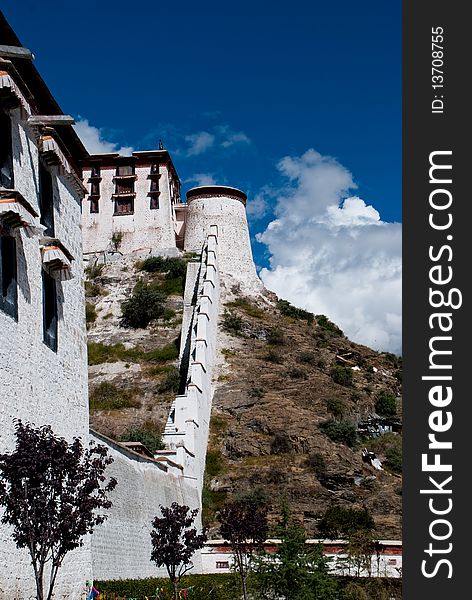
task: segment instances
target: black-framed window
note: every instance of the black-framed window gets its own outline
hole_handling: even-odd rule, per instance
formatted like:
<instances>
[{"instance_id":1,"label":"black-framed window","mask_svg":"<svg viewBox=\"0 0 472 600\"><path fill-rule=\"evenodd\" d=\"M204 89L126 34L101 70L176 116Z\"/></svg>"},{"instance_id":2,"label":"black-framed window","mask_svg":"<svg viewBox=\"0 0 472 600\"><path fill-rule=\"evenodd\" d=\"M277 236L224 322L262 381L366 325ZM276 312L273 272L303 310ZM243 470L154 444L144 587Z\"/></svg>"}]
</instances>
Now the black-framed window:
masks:
<instances>
[{"instance_id":1,"label":"black-framed window","mask_svg":"<svg viewBox=\"0 0 472 600\"><path fill-rule=\"evenodd\" d=\"M159 209L159 197L157 193L156 195L152 195L150 198L150 210Z\"/></svg>"},{"instance_id":2,"label":"black-framed window","mask_svg":"<svg viewBox=\"0 0 472 600\"><path fill-rule=\"evenodd\" d=\"M9 189L14 189L13 151L12 144L12 130L11 119L5 112L0 109L0 186Z\"/></svg>"},{"instance_id":3,"label":"black-framed window","mask_svg":"<svg viewBox=\"0 0 472 600\"><path fill-rule=\"evenodd\" d=\"M134 185L134 180L122 180L116 182L116 186L115 193L118 194L132 194L135 192Z\"/></svg>"},{"instance_id":4,"label":"black-framed window","mask_svg":"<svg viewBox=\"0 0 472 600\"><path fill-rule=\"evenodd\" d=\"M15 238L7 236L0 236L0 309L4 312L11 316L16 320L18 319L18 303L17 280L17 257L16 242Z\"/></svg>"},{"instance_id":5,"label":"black-framed window","mask_svg":"<svg viewBox=\"0 0 472 600\"><path fill-rule=\"evenodd\" d=\"M119 198L115 198L115 206L114 215L119 215L134 214L134 198L130 196L131 197Z\"/></svg>"},{"instance_id":6,"label":"black-framed window","mask_svg":"<svg viewBox=\"0 0 472 600\"><path fill-rule=\"evenodd\" d=\"M151 166L151 171L150 169L151 174L158 174L159 172L159 163L152 163Z\"/></svg>"},{"instance_id":7,"label":"black-framed window","mask_svg":"<svg viewBox=\"0 0 472 600\"><path fill-rule=\"evenodd\" d=\"M100 186L99 181L92 181L91 184L90 195L96 195L96 196L100 195Z\"/></svg>"},{"instance_id":8,"label":"black-framed window","mask_svg":"<svg viewBox=\"0 0 472 600\"><path fill-rule=\"evenodd\" d=\"M56 280L43 270L42 273L42 286L43 316L43 341L50 349L56 352L57 348L58 318Z\"/></svg>"},{"instance_id":9,"label":"black-framed window","mask_svg":"<svg viewBox=\"0 0 472 600\"><path fill-rule=\"evenodd\" d=\"M53 237L54 235L54 199L52 175L40 159L39 164L39 195L40 219L41 224L46 226L45 235Z\"/></svg>"},{"instance_id":10,"label":"black-framed window","mask_svg":"<svg viewBox=\"0 0 472 600\"><path fill-rule=\"evenodd\" d=\"M91 168L91 177L100 177L100 165L92 165Z\"/></svg>"},{"instance_id":11,"label":"black-framed window","mask_svg":"<svg viewBox=\"0 0 472 600\"><path fill-rule=\"evenodd\" d=\"M99 213L99 198L96 196L90 198L90 213L93 214Z\"/></svg>"}]
</instances>

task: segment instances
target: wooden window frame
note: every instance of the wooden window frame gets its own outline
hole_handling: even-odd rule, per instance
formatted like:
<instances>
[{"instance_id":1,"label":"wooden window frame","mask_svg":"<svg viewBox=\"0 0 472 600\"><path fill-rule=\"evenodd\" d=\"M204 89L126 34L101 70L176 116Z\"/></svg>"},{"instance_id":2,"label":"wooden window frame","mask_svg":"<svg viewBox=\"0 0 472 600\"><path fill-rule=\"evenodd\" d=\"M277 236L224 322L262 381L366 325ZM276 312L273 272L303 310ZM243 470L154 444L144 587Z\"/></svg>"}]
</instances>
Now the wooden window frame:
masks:
<instances>
[{"instance_id":1,"label":"wooden window frame","mask_svg":"<svg viewBox=\"0 0 472 600\"><path fill-rule=\"evenodd\" d=\"M16 238L6 235L0 237L0 310L10 316L16 321L18 320L18 283Z\"/></svg>"},{"instance_id":2,"label":"wooden window frame","mask_svg":"<svg viewBox=\"0 0 472 600\"><path fill-rule=\"evenodd\" d=\"M43 269L42 272L42 289L43 335L43 341L52 351L57 352L58 342L58 312L57 289L57 282L52 276Z\"/></svg>"},{"instance_id":3,"label":"wooden window frame","mask_svg":"<svg viewBox=\"0 0 472 600\"><path fill-rule=\"evenodd\" d=\"M10 116L4 111L0 109L0 186L9 189L14 189L14 174L13 155L12 132L12 124Z\"/></svg>"}]
</instances>

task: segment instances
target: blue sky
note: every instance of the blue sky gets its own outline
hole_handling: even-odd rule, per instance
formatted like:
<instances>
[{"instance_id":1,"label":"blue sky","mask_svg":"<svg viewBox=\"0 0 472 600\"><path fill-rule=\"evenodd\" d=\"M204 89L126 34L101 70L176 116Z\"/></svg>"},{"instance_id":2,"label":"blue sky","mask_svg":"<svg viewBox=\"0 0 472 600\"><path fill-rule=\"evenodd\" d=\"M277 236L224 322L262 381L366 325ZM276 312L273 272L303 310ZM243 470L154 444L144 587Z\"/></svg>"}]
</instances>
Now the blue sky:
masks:
<instances>
[{"instance_id":1,"label":"blue sky","mask_svg":"<svg viewBox=\"0 0 472 600\"><path fill-rule=\"evenodd\" d=\"M285 213L285 203L295 202L303 177L288 173L280 162L285 157L299 158L313 148L327 165L334 156L337 166L349 172L356 189L338 188L339 204L349 195L359 196L367 206L373 205L384 222L401 221L401 1L382 2L342 0L330 3L305 0L288 2L254 0L250 2L178 1L165 3L143 0L138 3L83 0L79 3L25 0L19 2L7 0L2 9L25 46L34 50L37 67L64 111L97 128L103 141L136 149L155 148L160 137L173 156L185 190L206 179L239 187L255 200L249 215L256 264L273 270L285 264L277 263L274 242L257 243L255 234L264 234L269 224ZM298 204L300 208L310 214L310 204ZM304 165L311 170L310 160Z\"/></svg>"}]
</instances>

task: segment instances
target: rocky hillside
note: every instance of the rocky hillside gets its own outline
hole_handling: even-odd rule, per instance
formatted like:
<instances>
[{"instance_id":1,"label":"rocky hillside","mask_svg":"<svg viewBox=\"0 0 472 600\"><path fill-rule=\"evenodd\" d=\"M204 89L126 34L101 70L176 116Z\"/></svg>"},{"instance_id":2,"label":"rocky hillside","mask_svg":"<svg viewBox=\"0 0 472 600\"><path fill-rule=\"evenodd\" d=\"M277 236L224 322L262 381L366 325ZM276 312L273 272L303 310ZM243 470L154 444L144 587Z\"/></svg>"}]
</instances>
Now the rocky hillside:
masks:
<instances>
[{"instance_id":1,"label":"rocky hillside","mask_svg":"<svg viewBox=\"0 0 472 600\"><path fill-rule=\"evenodd\" d=\"M270 499L274 520L282 502L287 502L296 518L304 524L310 536L317 536L316 522L320 513L333 503L368 508L375 520L379 538L401 538L401 433L390 433L374 439L366 439L357 427L371 416L388 415L398 432L401 413L401 366L398 357L379 353L349 341L336 326L323 316L315 317L279 300L269 292L255 300L244 299L233 289L222 311L219 342L220 360L215 377L215 392L203 499L205 520L216 536L214 514L227 499L249 493ZM142 265L130 259L122 259L103 268L88 269L88 303L91 416L91 426L114 439L142 440L153 449L157 448L170 405L179 385L177 347L182 314L181 277L164 271L143 272ZM123 327L122 303L136 296L139 287L161 294L160 309L145 328ZM362 459L363 447L376 453L385 468L379 471Z\"/></svg>"}]
</instances>

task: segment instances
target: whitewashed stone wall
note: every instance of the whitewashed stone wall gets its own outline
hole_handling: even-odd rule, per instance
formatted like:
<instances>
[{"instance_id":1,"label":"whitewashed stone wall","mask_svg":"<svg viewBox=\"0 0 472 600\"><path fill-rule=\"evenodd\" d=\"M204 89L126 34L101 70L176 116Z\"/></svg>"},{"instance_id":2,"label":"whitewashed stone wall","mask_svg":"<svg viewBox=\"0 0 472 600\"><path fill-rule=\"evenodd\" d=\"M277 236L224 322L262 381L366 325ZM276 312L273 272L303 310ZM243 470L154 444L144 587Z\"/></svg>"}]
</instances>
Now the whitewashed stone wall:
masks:
<instances>
[{"instance_id":1,"label":"whitewashed stone wall","mask_svg":"<svg viewBox=\"0 0 472 600\"><path fill-rule=\"evenodd\" d=\"M114 247L112 240L113 233L120 232L124 235L118 250L124 254L135 252L142 254L160 251L168 252L176 249L175 231L177 226L174 207L172 201L173 195L171 177L166 165L160 164L159 168L160 174L159 185L160 193L158 209L151 209L149 196L150 182L148 178L150 167L135 166L137 178L135 182L134 214L128 215L114 215L114 200L112 196L115 192L115 186L113 179L117 167L101 167L100 197L98 201L99 213L90 213L90 201L87 196L83 202L83 225L84 253L99 253L111 251ZM90 189L91 184L87 182L92 171L88 168L84 170L84 183Z\"/></svg>"},{"instance_id":2,"label":"whitewashed stone wall","mask_svg":"<svg viewBox=\"0 0 472 600\"><path fill-rule=\"evenodd\" d=\"M202 490L213 392L212 374L216 356L216 344L220 289L219 282L218 255L218 227L210 224L197 277L195 268L188 269L185 294L188 303L196 291L192 315L183 313L186 317L182 331L181 358L185 354L184 349L188 344L188 372L185 393L176 397L165 428L164 439L169 449L176 453L176 461L184 466L184 473L195 480L200 494Z\"/></svg>"},{"instance_id":3,"label":"whitewashed stone wall","mask_svg":"<svg viewBox=\"0 0 472 600\"><path fill-rule=\"evenodd\" d=\"M18 419L38 425L50 424L56 433L69 439L79 436L88 442L88 413L86 347L80 218L80 199L72 177L61 168L51 167L53 175L55 233L75 257L72 264L73 280L57 282L59 315L58 324L58 349L55 353L43 343L42 312L41 254L38 237L27 237L24 230L16 230L18 283L18 322L0 310L1 343L0 348L0 453L13 449L13 420ZM38 212L38 176L39 154L36 133L27 126L19 108L11 111L15 187ZM0 525L0 599L26 599L35 593L33 572L28 554L24 551L18 551L11 539L11 530ZM67 557L58 577L56 598L78 598L84 581L91 573L90 544L88 540L85 545Z\"/></svg>"},{"instance_id":4,"label":"whitewashed stone wall","mask_svg":"<svg viewBox=\"0 0 472 600\"><path fill-rule=\"evenodd\" d=\"M162 466L133 452L127 450L97 434L92 434L92 440L106 445L114 461L107 471L109 475L116 477L118 485L110 496L114 506L107 512L108 517L104 524L97 528L92 537L93 577L101 580L166 576L165 568L160 569L150 560L151 548L151 523L155 516L161 516L159 505L168 506L175 502L194 508L200 508L200 495L192 480L188 480L182 475L175 475L168 471L166 466ZM194 572L201 572L201 558L199 552L194 559ZM200 514L196 526L201 527Z\"/></svg>"},{"instance_id":5,"label":"whitewashed stone wall","mask_svg":"<svg viewBox=\"0 0 472 600\"><path fill-rule=\"evenodd\" d=\"M263 285L257 276L252 254L245 206L239 197L230 195L227 187L219 191L219 186L211 186L212 192L199 195L192 195L188 200L187 218L185 240L185 251L202 251L210 225L216 225L218 229L219 261L219 269L222 277L228 285L232 282L240 287L245 294L253 295L261 292ZM194 192L199 188L194 188Z\"/></svg>"}]
</instances>

